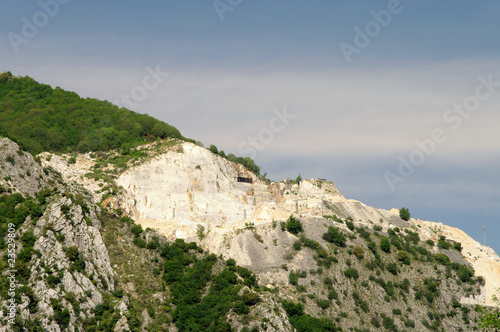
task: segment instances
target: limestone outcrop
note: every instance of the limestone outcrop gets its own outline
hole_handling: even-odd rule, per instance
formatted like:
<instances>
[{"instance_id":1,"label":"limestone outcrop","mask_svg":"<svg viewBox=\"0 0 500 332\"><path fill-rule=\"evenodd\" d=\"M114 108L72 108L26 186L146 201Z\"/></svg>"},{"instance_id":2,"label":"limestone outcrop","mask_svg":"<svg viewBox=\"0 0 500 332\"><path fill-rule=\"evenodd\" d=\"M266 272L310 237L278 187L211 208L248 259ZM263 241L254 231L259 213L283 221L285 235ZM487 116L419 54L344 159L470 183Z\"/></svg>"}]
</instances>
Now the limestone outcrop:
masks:
<instances>
[{"instance_id":1,"label":"limestone outcrop","mask_svg":"<svg viewBox=\"0 0 500 332\"><path fill-rule=\"evenodd\" d=\"M266 266L276 266L279 260L273 261L272 257L282 255L278 252L265 256L252 249L246 232L240 232L250 225L265 225L286 220L291 215L314 218L320 222L324 215L335 215L345 218L350 217L355 225L369 226L378 225L385 231L397 227L403 228L408 227L417 232L423 240L431 239L435 241L442 235L453 241L462 243L464 257L486 281L485 297L466 301L491 304L491 298L499 288L500 258L489 248L481 245L460 230L437 223L411 219L407 222L402 220L397 209L387 210L370 207L358 201L345 198L332 183L322 179L303 180L299 183L292 181L270 182L256 175L239 165L219 156L204 148L191 143L178 141L168 143L168 148L161 150L154 143L137 149L147 152L148 157L130 164L126 170L115 175L117 184L122 190L118 195L106 199L103 204L122 211L145 227L149 227L170 239L181 238L191 241L199 241L197 234L201 229L207 235L202 245L212 251L236 259L239 264L256 269ZM61 173L64 179L76 181L84 186L99 200L103 197L102 182L90 180L86 175L97 161L88 154L78 156L74 164L67 164L69 156L43 155L41 164L52 167ZM107 165L107 169L113 169L113 165Z\"/></svg>"}]
</instances>

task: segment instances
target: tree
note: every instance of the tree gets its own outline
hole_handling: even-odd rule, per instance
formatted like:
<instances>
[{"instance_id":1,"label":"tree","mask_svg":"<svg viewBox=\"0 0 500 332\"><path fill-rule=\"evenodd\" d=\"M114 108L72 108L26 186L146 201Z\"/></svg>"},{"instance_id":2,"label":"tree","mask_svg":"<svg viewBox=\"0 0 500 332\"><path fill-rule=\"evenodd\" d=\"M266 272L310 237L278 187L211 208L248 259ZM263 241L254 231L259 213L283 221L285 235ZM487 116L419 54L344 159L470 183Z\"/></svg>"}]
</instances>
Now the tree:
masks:
<instances>
[{"instance_id":1,"label":"tree","mask_svg":"<svg viewBox=\"0 0 500 332\"><path fill-rule=\"evenodd\" d=\"M328 229L327 233L323 233L323 239L327 241L328 242L336 244L336 245L341 247L345 246L346 238L344 234L338 229L334 227L330 226Z\"/></svg>"},{"instance_id":2,"label":"tree","mask_svg":"<svg viewBox=\"0 0 500 332\"><path fill-rule=\"evenodd\" d=\"M382 237L382 239L380 241L380 247L382 251L389 253L390 251L390 247L391 247L389 239L386 237Z\"/></svg>"},{"instance_id":3,"label":"tree","mask_svg":"<svg viewBox=\"0 0 500 332\"><path fill-rule=\"evenodd\" d=\"M285 226L288 231L293 234L298 234L298 233L303 231L303 228L301 223L300 220L299 220L295 218L291 215L287 220Z\"/></svg>"},{"instance_id":4,"label":"tree","mask_svg":"<svg viewBox=\"0 0 500 332\"><path fill-rule=\"evenodd\" d=\"M218 149L215 145L211 144L213 145L210 145L209 149L212 153L217 154L219 153Z\"/></svg>"},{"instance_id":5,"label":"tree","mask_svg":"<svg viewBox=\"0 0 500 332\"><path fill-rule=\"evenodd\" d=\"M406 221L408 221L410 218L410 213L408 209L409 208L402 207L400 210L400 218Z\"/></svg>"}]
</instances>

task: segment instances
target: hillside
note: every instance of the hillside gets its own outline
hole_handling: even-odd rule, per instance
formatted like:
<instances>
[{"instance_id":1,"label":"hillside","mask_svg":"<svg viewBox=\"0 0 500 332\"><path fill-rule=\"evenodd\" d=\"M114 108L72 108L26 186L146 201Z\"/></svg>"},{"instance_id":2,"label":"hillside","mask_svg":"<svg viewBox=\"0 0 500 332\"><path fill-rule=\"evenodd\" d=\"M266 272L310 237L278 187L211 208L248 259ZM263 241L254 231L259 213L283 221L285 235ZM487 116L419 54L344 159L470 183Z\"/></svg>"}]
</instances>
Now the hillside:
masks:
<instances>
[{"instance_id":1,"label":"hillside","mask_svg":"<svg viewBox=\"0 0 500 332\"><path fill-rule=\"evenodd\" d=\"M54 89L48 85L41 84L29 77L16 77L9 72L0 73L0 134L12 138L27 151L35 154L45 151L52 151L65 152L78 151L82 152L120 148L128 149L136 144L154 140L158 137L163 138L170 137L183 138L179 131L174 127L144 114L139 114L126 109L118 107L106 101L88 98L80 98L76 93L63 90L58 87Z\"/></svg>"},{"instance_id":2,"label":"hillside","mask_svg":"<svg viewBox=\"0 0 500 332\"><path fill-rule=\"evenodd\" d=\"M481 330L489 312L498 315L494 300L500 285L500 258L490 248L482 246L460 230L441 224L412 218L403 221L397 209L389 211L367 206L357 200L345 198L332 182L322 179L271 182L242 165L241 160L179 138L140 137L114 149L78 151L78 144L44 151L36 131L31 131L34 136L23 142L24 151L12 140L0 137L0 295L0 331L413 331L462 331ZM22 114L31 110L29 94L22 97L22 86L7 99ZM1 115L12 121L9 136L22 140L12 108ZM0 84L29 84L30 78L15 78L2 74ZM48 110L58 103L52 99L33 97L37 101L45 100L44 109ZM43 88L36 82L36 87L53 94L59 89ZM97 124L105 117L104 113L95 113ZM34 157L26 148L33 144ZM65 120L72 113L58 114Z\"/></svg>"},{"instance_id":3,"label":"hillside","mask_svg":"<svg viewBox=\"0 0 500 332\"><path fill-rule=\"evenodd\" d=\"M38 177L36 188L44 190L43 182L59 188L46 196L53 205L42 205L35 224L29 217L19 224L19 238L30 231L35 235L34 256L26 262L30 271L37 271L37 266L53 266L47 273L27 275L21 282L27 294L21 307L32 308L21 315L27 324L39 317L43 325L54 330L76 327L88 331L96 324L130 330L230 330L305 331L327 331L356 329L360 331L409 330L470 330L478 326L480 315L477 304L487 305L487 287L494 279L474 275L473 260L461 254L470 251L469 244L463 241L461 251L451 234L444 239L440 238L449 228L417 220L402 221L397 213L368 207L357 201L344 198L332 184L321 180L305 180L300 183L266 183L244 168L191 143L170 140L141 147L144 156L119 167L111 151L99 158L108 160L102 173L96 174L97 155L81 154L69 163L71 156L44 153L39 156L42 166L26 153L17 153L15 144L4 140L6 148L2 149L3 162L1 186L8 192L1 197L10 197L21 188L34 188L35 184L25 185L26 173L13 176L5 182L5 174L12 173L16 165L49 175L42 182ZM84 304L85 283L76 292L70 274L75 281L89 279L101 296L93 304L73 308L73 293ZM104 244L98 254L66 234L94 232L96 227ZM61 250L36 259L36 252L46 240L43 230L53 232L53 244ZM199 267L210 274L198 285L189 280ZM209 303L226 303L214 314L202 321L203 312L214 305ZM209 198L219 204L217 217L205 212ZM479 254L475 259L495 265L496 254ZM74 263L67 253L69 247L79 248ZM112 269L114 281L110 284L106 265L107 260ZM237 182L237 175L252 179L253 183ZM80 258L85 270L77 271L75 265ZM54 257L68 257L55 267ZM178 296L186 292L195 296L190 300ZM167 202L179 207L175 213L167 206ZM226 285L218 292L218 281ZM93 261L91 257L99 257L100 263Z\"/></svg>"}]
</instances>

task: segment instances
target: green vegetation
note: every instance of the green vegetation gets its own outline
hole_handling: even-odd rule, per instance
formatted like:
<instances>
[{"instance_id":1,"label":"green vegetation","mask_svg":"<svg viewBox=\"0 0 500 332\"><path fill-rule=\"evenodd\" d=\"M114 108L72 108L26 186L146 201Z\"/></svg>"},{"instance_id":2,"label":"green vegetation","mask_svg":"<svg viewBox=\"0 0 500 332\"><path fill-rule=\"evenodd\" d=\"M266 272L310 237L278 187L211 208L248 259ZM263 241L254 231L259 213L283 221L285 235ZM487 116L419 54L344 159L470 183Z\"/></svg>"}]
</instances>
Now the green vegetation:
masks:
<instances>
[{"instance_id":1,"label":"green vegetation","mask_svg":"<svg viewBox=\"0 0 500 332\"><path fill-rule=\"evenodd\" d=\"M225 154L223 150L219 151L217 147L214 144L210 145L209 150L213 153L218 155L232 162L241 164L255 174L258 175L260 174L260 167L256 165L254 161L249 157L238 157L231 153L228 155Z\"/></svg>"},{"instance_id":2,"label":"green vegetation","mask_svg":"<svg viewBox=\"0 0 500 332\"><path fill-rule=\"evenodd\" d=\"M181 139L185 139L176 128L145 114L139 114L123 108L119 108L109 102L88 98L80 98L76 93L63 90L58 87L54 89L48 85L41 84L29 77L15 77L9 73L5 74L8 78L0 81L0 133L14 140L26 150L34 154L44 151L63 152L79 151L83 152L121 148L125 150L137 144L148 142L160 138L172 137Z\"/></svg>"},{"instance_id":3,"label":"green vegetation","mask_svg":"<svg viewBox=\"0 0 500 332\"><path fill-rule=\"evenodd\" d=\"M306 332L313 331L317 332L330 331L342 331L333 322L327 319L319 319L311 316L304 313L304 307L302 303L295 303L287 301L283 301L282 305L286 312L293 327L299 332Z\"/></svg>"},{"instance_id":4,"label":"green vegetation","mask_svg":"<svg viewBox=\"0 0 500 332\"><path fill-rule=\"evenodd\" d=\"M493 329L497 332L500 328L500 312L499 307L500 303L500 299L498 299L496 295L493 295L492 299L495 304L495 307L489 308L481 307L477 308L480 315L479 322L480 320L480 327L488 330Z\"/></svg>"},{"instance_id":5,"label":"green vegetation","mask_svg":"<svg viewBox=\"0 0 500 332\"><path fill-rule=\"evenodd\" d=\"M437 244L439 248L446 249L450 249L451 245L446 239L445 236L440 236L439 241L438 239L438 244Z\"/></svg>"},{"instance_id":6,"label":"green vegetation","mask_svg":"<svg viewBox=\"0 0 500 332\"><path fill-rule=\"evenodd\" d=\"M301 223L299 219L295 218L291 215L287 220L285 224L285 227L287 231L295 235L303 231L303 228Z\"/></svg>"},{"instance_id":7,"label":"green vegetation","mask_svg":"<svg viewBox=\"0 0 500 332\"><path fill-rule=\"evenodd\" d=\"M380 241L380 249L385 252L388 253L390 252L391 246L389 239L386 237L382 237Z\"/></svg>"},{"instance_id":8,"label":"green vegetation","mask_svg":"<svg viewBox=\"0 0 500 332\"><path fill-rule=\"evenodd\" d=\"M410 213L408 209L409 208L402 207L399 212L400 216L401 219L407 221L410 219Z\"/></svg>"},{"instance_id":9,"label":"green vegetation","mask_svg":"<svg viewBox=\"0 0 500 332\"><path fill-rule=\"evenodd\" d=\"M359 274L357 270L354 268L349 268L344 271L344 275L349 278L356 280L359 278Z\"/></svg>"},{"instance_id":10,"label":"green vegetation","mask_svg":"<svg viewBox=\"0 0 500 332\"><path fill-rule=\"evenodd\" d=\"M328 242L333 243L338 246L341 247L345 246L346 238L344 234L337 228L330 226L327 231L327 232L322 235L323 239Z\"/></svg>"}]
</instances>

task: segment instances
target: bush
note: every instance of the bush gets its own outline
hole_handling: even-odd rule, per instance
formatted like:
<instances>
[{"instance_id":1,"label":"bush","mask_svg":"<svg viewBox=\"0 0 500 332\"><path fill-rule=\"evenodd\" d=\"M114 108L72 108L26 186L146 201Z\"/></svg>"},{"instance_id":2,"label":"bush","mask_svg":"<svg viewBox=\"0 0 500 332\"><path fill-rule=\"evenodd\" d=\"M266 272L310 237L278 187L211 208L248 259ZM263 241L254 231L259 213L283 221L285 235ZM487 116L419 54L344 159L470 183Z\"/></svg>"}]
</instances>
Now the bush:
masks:
<instances>
[{"instance_id":1,"label":"bush","mask_svg":"<svg viewBox=\"0 0 500 332\"><path fill-rule=\"evenodd\" d=\"M430 247L434 247L434 241L430 239L429 239L427 240L426 241L426 245L427 243Z\"/></svg>"},{"instance_id":2,"label":"bush","mask_svg":"<svg viewBox=\"0 0 500 332\"><path fill-rule=\"evenodd\" d=\"M297 285L298 283L299 276L294 272L292 271L290 271L289 276L289 283L293 285Z\"/></svg>"},{"instance_id":3,"label":"bush","mask_svg":"<svg viewBox=\"0 0 500 332\"><path fill-rule=\"evenodd\" d=\"M337 300L338 298L338 293L333 289L331 289L328 294L327 296L329 300Z\"/></svg>"},{"instance_id":4,"label":"bush","mask_svg":"<svg viewBox=\"0 0 500 332\"><path fill-rule=\"evenodd\" d=\"M391 247L389 239L386 237L382 237L380 243L380 247L382 251L389 253L390 251L390 247Z\"/></svg>"},{"instance_id":5,"label":"bush","mask_svg":"<svg viewBox=\"0 0 500 332\"><path fill-rule=\"evenodd\" d=\"M300 220L299 220L295 218L291 215L287 220L285 226L287 230L291 233L296 235L298 233L303 231L303 228L301 223Z\"/></svg>"},{"instance_id":6,"label":"bush","mask_svg":"<svg viewBox=\"0 0 500 332\"><path fill-rule=\"evenodd\" d=\"M451 245L446 239L445 236L440 236L440 239L438 240L438 244L437 244L439 248L445 249L449 249Z\"/></svg>"},{"instance_id":7,"label":"bush","mask_svg":"<svg viewBox=\"0 0 500 332\"><path fill-rule=\"evenodd\" d=\"M397 259L401 262L406 265L410 265L411 264L410 255L405 251L399 251L397 255Z\"/></svg>"},{"instance_id":8,"label":"bush","mask_svg":"<svg viewBox=\"0 0 500 332\"><path fill-rule=\"evenodd\" d=\"M364 250L360 245L357 245L353 248L353 252L356 256L360 260L364 258L365 254Z\"/></svg>"},{"instance_id":9,"label":"bush","mask_svg":"<svg viewBox=\"0 0 500 332\"><path fill-rule=\"evenodd\" d=\"M5 158L6 162L12 163L10 164L15 165L15 160L12 156L8 156Z\"/></svg>"},{"instance_id":10,"label":"bush","mask_svg":"<svg viewBox=\"0 0 500 332\"><path fill-rule=\"evenodd\" d=\"M398 270L397 265L393 262L389 263L388 263L386 267L388 271L389 272L394 275L397 275L398 274Z\"/></svg>"},{"instance_id":11,"label":"bush","mask_svg":"<svg viewBox=\"0 0 500 332\"><path fill-rule=\"evenodd\" d=\"M245 305L250 306L257 304L259 301L260 300L258 294L255 292L248 292L243 295L243 303L244 301Z\"/></svg>"},{"instance_id":12,"label":"bush","mask_svg":"<svg viewBox=\"0 0 500 332\"><path fill-rule=\"evenodd\" d=\"M442 265L449 265L451 262L449 257L445 254L441 253L438 253L434 255L434 257L438 263L440 263Z\"/></svg>"},{"instance_id":13,"label":"bush","mask_svg":"<svg viewBox=\"0 0 500 332\"><path fill-rule=\"evenodd\" d=\"M346 224L348 228L352 231L354 231L354 227L355 229L353 222L348 220L346 220Z\"/></svg>"},{"instance_id":14,"label":"bush","mask_svg":"<svg viewBox=\"0 0 500 332\"><path fill-rule=\"evenodd\" d=\"M321 300L317 300L316 302L319 307L324 310L330 307L330 302L328 300L324 299L319 299Z\"/></svg>"},{"instance_id":15,"label":"bush","mask_svg":"<svg viewBox=\"0 0 500 332\"><path fill-rule=\"evenodd\" d=\"M346 238L344 234L338 229L330 226L327 232L323 234L323 239L327 241L328 242L336 244L336 245L341 247L345 246Z\"/></svg>"},{"instance_id":16,"label":"bush","mask_svg":"<svg viewBox=\"0 0 500 332\"><path fill-rule=\"evenodd\" d=\"M139 224L135 224L137 225L134 225L131 229L132 234L137 238L143 231L142 226Z\"/></svg>"},{"instance_id":17,"label":"bush","mask_svg":"<svg viewBox=\"0 0 500 332\"><path fill-rule=\"evenodd\" d=\"M302 242L299 240L298 240L294 242L293 245L293 249L298 251L301 250L302 246Z\"/></svg>"},{"instance_id":18,"label":"bush","mask_svg":"<svg viewBox=\"0 0 500 332\"><path fill-rule=\"evenodd\" d=\"M348 268L348 269L344 271L344 275L349 278L356 280L359 278L359 274L357 270L354 268Z\"/></svg>"},{"instance_id":19,"label":"bush","mask_svg":"<svg viewBox=\"0 0 500 332\"><path fill-rule=\"evenodd\" d=\"M408 221L410 218L410 213L408 209L404 207L403 206L400 210L400 218L403 220Z\"/></svg>"},{"instance_id":20,"label":"bush","mask_svg":"<svg viewBox=\"0 0 500 332\"><path fill-rule=\"evenodd\" d=\"M462 247L460 242L456 242L453 246L454 249L460 252L462 251Z\"/></svg>"}]
</instances>

